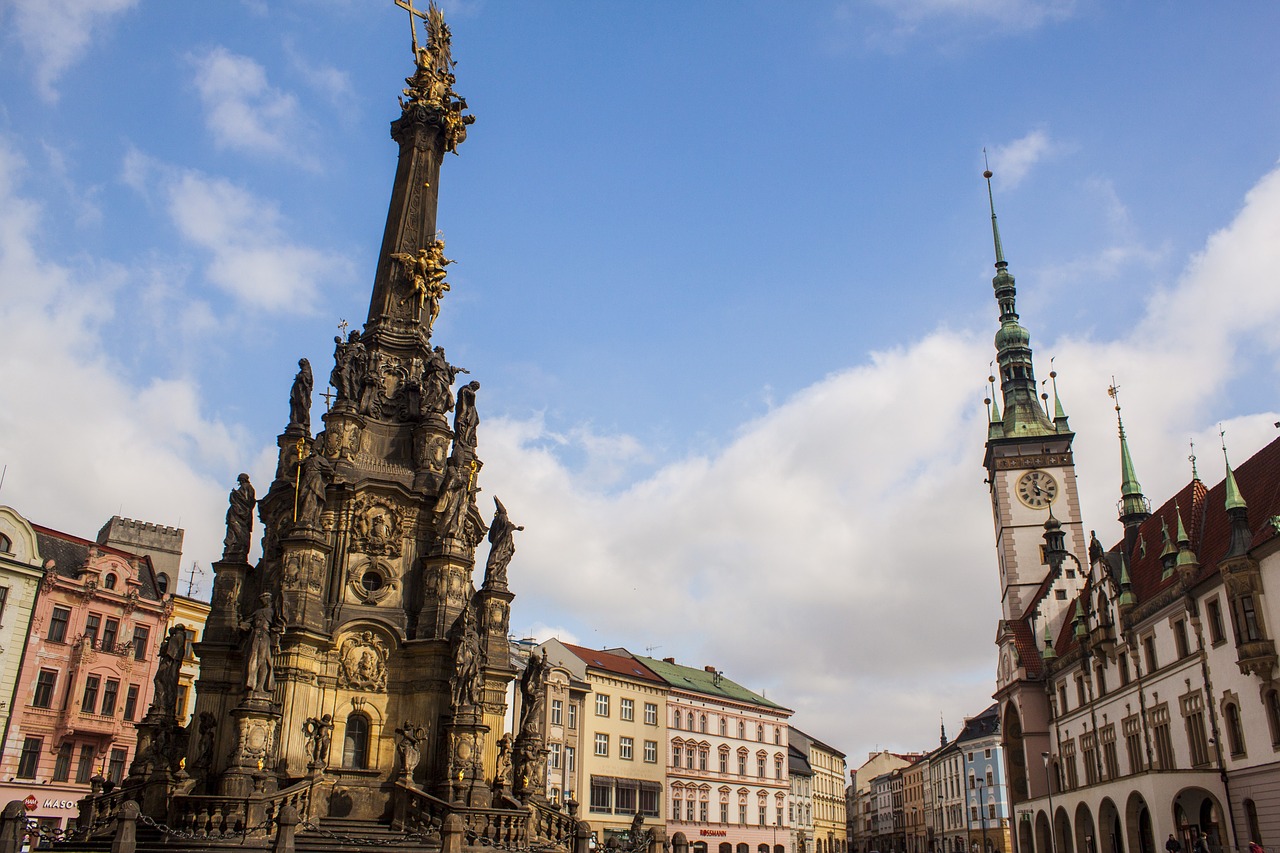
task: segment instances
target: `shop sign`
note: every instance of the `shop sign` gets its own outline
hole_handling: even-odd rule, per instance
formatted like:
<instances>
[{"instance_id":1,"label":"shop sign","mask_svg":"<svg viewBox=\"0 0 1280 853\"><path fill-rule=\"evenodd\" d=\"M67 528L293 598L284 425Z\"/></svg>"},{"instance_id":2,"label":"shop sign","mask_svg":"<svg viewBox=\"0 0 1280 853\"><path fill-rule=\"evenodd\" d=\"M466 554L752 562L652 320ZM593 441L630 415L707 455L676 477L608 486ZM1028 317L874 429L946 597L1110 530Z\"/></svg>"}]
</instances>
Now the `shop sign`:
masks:
<instances>
[{"instance_id":1,"label":"shop sign","mask_svg":"<svg viewBox=\"0 0 1280 853\"><path fill-rule=\"evenodd\" d=\"M29 795L23 800L24 808L28 811L34 811L39 807L39 803L37 799L34 795Z\"/></svg>"},{"instance_id":2,"label":"shop sign","mask_svg":"<svg viewBox=\"0 0 1280 853\"><path fill-rule=\"evenodd\" d=\"M727 830L707 829L700 829L700 836L711 836L722 837L727 835Z\"/></svg>"},{"instance_id":3,"label":"shop sign","mask_svg":"<svg viewBox=\"0 0 1280 853\"><path fill-rule=\"evenodd\" d=\"M77 808L77 801L69 800L45 799L43 806L46 809L70 809Z\"/></svg>"}]
</instances>

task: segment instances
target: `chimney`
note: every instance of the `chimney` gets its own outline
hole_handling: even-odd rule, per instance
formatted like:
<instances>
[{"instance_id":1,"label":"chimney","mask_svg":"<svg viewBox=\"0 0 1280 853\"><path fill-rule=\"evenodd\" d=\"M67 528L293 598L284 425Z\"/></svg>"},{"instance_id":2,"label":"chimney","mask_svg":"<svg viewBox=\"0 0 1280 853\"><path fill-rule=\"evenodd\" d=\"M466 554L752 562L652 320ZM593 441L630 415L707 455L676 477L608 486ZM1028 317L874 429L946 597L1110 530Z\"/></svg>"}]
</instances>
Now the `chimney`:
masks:
<instances>
[{"instance_id":1,"label":"chimney","mask_svg":"<svg viewBox=\"0 0 1280 853\"><path fill-rule=\"evenodd\" d=\"M670 664L675 664L675 657L667 657L663 659L663 662Z\"/></svg>"},{"instance_id":2,"label":"chimney","mask_svg":"<svg viewBox=\"0 0 1280 853\"><path fill-rule=\"evenodd\" d=\"M709 665L704 667L704 671L715 674L717 670L714 666Z\"/></svg>"}]
</instances>

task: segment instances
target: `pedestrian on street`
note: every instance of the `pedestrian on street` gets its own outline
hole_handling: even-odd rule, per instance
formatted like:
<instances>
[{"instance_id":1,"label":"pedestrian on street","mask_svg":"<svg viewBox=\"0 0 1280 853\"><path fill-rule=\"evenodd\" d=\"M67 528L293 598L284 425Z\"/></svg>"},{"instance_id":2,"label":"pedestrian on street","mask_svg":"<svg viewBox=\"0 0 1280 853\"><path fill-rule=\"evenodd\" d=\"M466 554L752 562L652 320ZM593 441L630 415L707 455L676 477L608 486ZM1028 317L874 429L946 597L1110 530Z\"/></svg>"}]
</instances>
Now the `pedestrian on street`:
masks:
<instances>
[{"instance_id":1,"label":"pedestrian on street","mask_svg":"<svg viewBox=\"0 0 1280 853\"><path fill-rule=\"evenodd\" d=\"M1171 832L1165 845L1165 850L1169 853L1181 853L1183 847Z\"/></svg>"},{"instance_id":2,"label":"pedestrian on street","mask_svg":"<svg viewBox=\"0 0 1280 853\"><path fill-rule=\"evenodd\" d=\"M1251 841L1249 845L1249 853L1265 853L1264 849L1255 841Z\"/></svg>"},{"instance_id":3,"label":"pedestrian on street","mask_svg":"<svg viewBox=\"0 0 1280 853\"><path fill-rule=\"evenodd\" d=\"M1203 834L1197 834L1192 846L1192 853L1209 853L1209 849Z\"/></svg>"}]
</instances>

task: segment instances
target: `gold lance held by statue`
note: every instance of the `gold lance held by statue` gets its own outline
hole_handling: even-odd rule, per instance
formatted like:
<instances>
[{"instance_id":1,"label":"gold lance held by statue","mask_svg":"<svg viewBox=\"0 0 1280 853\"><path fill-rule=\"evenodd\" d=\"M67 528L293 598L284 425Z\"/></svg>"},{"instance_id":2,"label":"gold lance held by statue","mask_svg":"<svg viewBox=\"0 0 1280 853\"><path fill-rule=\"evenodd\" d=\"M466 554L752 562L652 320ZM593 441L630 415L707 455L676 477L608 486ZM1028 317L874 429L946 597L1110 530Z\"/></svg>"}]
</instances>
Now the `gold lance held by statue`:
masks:
<instances>
[{"instance_id":1,"label":"gold lance held by statue","mask_svg":"<svg viewBox=\"0 0 1280 853\"><path fill-rule=\"evenodd\" d=\"M295 496L293 512L293 521L295 525L298 519L298 513L300 490L300 480L302 465L304 459L303 452L306 445L305 439L300 437L296 443L296 450L298 457L295 478Z\"/></svg>"}]
</instances>

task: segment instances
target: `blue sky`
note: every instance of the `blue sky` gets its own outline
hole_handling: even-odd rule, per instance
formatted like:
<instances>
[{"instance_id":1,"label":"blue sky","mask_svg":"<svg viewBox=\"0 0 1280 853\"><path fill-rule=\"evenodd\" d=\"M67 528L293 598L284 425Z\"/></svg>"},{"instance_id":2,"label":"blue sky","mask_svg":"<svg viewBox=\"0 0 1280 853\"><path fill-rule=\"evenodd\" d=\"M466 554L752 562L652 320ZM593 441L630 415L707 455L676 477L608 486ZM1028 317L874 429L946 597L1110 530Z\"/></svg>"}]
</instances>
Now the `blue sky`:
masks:
<instances>
[{"instance_id":1,"label":"blue sky","mask_svg":"<svg viewBox=\"0 0 1280 853\"><path fill-rule=\"evenodd\" d=\"M939 711L953 721L982 709L992 687L996 583L981 462L983 386L996 325L982 149L989 149L1003 237L1043 376L1053 355L1077 439L1087 525L1114 536L1115 444L1106 384L1118 375L1142 484L1157 502L1185 479L1188 436L1209 459L1220 420L1239 459L1273 437L1279 308L1273 295L1280 216L1280 67L1271 58L1280 9L1247 2L1226 13L1203 5L1004 0L871 0L845 3L449 3L459 84L479 120L441 178L440 228L456 261L435 338L480 381L485 484L526 527L512 571L520 629L709 663L797 708L799 725L850 752L931 744ZM308 356L324 376L337 320L363 321L396 157L386 129L410 61L406 15L388 2L0 2L0 320L9 333L0 368L9 405L0 417L0 461L9 467L0 499L37 521L89 536L113 512L185 526L189 561L215 558L226 492L242 469L265 487L297 357Z\"/></svg>"}]
</instances>

